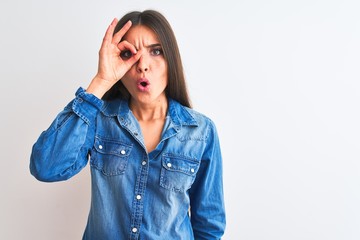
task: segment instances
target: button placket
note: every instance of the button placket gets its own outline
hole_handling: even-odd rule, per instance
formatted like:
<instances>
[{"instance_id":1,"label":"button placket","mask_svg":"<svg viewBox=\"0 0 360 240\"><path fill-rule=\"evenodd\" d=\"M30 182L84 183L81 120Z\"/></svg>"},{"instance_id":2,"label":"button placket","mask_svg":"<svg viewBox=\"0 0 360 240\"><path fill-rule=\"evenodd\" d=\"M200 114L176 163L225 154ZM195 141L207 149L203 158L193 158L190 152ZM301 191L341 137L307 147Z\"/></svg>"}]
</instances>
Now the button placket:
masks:
<instances>
[{"instance_id":1,"label":"button placket","mask_svg":"<svg viewBox=\"0 0 360 240\"><path fill-rule=\"evenodd\" d=\"M141 220L144 213L143 204L144 204L143 199L145 192L148 174L148 160L145 156L138 164L141 166L140 171L140 176L137 180L136 184L137 186L135 189L133 201L133 211L132 218L131 223L132 221L131 238L129 239L138 239L138 237L140 233Z\"/></svg>"},{"instance_id":2,"label":"button placket","mask_svg":"<svg viewBox=\"0 0 360 240\"><path fill-rule=\"evenodd\" d=\"M144 168L147 163L146 159L145 161L144 159L141 163L141 164ZM136 197L137 200L141 200L142 198L141 194L137 194Z\"/></svg>"}]
</instances>

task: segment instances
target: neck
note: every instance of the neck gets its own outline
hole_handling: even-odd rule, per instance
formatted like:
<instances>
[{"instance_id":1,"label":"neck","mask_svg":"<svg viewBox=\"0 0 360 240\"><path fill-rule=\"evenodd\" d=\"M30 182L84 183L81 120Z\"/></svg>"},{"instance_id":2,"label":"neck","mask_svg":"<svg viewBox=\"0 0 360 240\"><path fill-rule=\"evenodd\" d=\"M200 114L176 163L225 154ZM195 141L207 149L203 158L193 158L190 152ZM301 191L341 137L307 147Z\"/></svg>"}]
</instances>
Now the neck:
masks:
<instances>
[{"instance_id":1,"label":"neck","mask_svg":"<svg viewBox=\"0 0 360 240\"><path fill-rule=\"evenodd\" d=\"M160 120L165 119L167 114L168 104L167 100L166 99L164 100L160 100L150 103L146 103L146 104L133 101L130 102L130 108L134 115L138 120L139 121L149 121Z\"/></svg>"}]
</instances>

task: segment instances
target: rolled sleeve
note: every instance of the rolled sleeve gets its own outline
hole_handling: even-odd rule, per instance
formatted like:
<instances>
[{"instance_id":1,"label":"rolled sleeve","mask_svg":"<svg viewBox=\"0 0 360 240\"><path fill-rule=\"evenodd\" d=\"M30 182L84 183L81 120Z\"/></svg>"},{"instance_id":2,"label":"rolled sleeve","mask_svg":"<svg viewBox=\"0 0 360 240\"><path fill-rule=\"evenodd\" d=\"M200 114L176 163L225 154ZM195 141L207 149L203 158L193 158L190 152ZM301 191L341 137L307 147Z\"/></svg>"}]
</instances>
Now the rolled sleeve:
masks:
<instances>
[{"instance_id":1,"label":"rolled sleeve","mask_svg":"<svg viewBox=\"0 0 360 240\"><path fill-rule=\"evenodd\" d=\"M76 97L72 103L72 108L73 112L89 125L94 121L94 117L99 110L101 110L101 109L103 105L103 101L92 94L87 93L84 89L84 88L80 87L76 92Z\"/></svg>"}]
</instances>

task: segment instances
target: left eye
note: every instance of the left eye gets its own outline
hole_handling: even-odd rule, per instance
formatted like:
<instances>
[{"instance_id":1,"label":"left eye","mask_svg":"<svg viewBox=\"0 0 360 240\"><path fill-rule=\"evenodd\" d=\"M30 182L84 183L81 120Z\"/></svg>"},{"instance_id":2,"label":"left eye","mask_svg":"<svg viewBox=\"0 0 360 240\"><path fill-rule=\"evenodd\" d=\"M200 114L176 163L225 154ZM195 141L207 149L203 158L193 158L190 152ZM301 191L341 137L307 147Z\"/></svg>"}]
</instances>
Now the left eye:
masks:
<instances>
[{"instance_id":1,"label":"left eye","mask_svg":"<svg viewBox=\"0 0 360 240\"><path fill-rule=\"evenodd\" d=\"M125 60L131 58L132 56L132 55L131 51L127 50L123 51L120 53L121 58Z\"/></svg>"},{"instance_id":2,"label":"left eye","mask_svg":"<svg viewBox=\"0 0 360 240\"><path fill-rule=\"evenodd\" d=\"M153 49L151 52L151 54L157 56L158 55L162 55L163 54L163 50L161 49Z\"/></svg>"}]
</instances>

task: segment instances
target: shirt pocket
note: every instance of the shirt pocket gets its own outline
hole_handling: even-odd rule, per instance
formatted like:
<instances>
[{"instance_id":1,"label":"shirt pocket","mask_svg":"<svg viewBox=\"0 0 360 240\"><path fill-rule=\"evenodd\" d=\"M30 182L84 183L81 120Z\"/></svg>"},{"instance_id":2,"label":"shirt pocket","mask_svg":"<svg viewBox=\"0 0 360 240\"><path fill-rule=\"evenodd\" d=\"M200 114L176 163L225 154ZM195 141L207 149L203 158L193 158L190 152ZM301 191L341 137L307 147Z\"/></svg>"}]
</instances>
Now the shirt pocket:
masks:
<instances>
[{"instance_id":1,"label":"shirt pocket","mask_svg":"<svg viewBox=\"0 0 360 240\"><path fill-rule=\"evenodd\" d=\"M198 160L182 156L175 155L171 154L164 154L162 157L162 166L160 175L160 186L166 189L176 192L184 192L191 188L191 186L195 179L197 171L198 171L200 164Z\"/></svg>"},{"instance_id":2,"label":"shirt pocket","mask_svg":"<svg viewBox=\"0 0 360 240\"><path fill-rule=\"evenodd\" d=\"M91 166L100 171L107 176L114 176L123 174L125 172L132 146L115 140L107 139L96 137L95 140L94 150L91 159Z\"/></svg>"}]
</instances>

